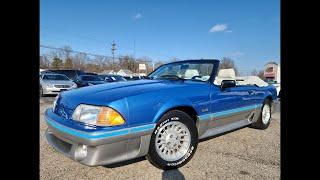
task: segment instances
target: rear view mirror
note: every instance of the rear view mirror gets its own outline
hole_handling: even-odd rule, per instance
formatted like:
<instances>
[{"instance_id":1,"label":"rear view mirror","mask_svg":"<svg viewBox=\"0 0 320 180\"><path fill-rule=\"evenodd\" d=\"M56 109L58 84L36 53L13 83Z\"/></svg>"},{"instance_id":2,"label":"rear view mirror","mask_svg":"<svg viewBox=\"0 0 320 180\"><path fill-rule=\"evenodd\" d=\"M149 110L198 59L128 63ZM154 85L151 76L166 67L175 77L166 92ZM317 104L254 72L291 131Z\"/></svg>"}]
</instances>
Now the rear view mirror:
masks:
<instances>
[{"instance_id":1,"label":"rear view mirror","mask_svg":"<svg viewBox=\"0 0 320 180\"><path fill-rule=\"evenodd\" d=\"M236 85L236 84L235 80L223 80L221 83L221 90L224 90L226 88L235 87Z\"/></svg>"}]
</instances>

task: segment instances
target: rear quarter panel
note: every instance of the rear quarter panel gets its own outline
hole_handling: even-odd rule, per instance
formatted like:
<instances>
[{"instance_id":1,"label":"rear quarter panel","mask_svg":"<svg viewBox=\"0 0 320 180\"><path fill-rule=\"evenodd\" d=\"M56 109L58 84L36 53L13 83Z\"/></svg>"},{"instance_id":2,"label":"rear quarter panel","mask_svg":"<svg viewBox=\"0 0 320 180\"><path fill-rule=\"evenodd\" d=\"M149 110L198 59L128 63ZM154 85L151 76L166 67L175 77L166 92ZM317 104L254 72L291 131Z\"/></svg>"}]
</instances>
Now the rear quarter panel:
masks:
<instances>
[{"instance_id":1,"label":"rear quarter panel","mask_svg":"<svg viewBox=\"0 0 320 180\"><path fill-rule=\"evenodd\" d=\"M270 86L262 87L256 87L254 88L255 92L255 94L256 100L255 100L257 104L262 104L267 97L271 97L272 101L273 100L277 99L277 95L276 88L272 86L268 85Z\"/></svg>"}]
</instances>

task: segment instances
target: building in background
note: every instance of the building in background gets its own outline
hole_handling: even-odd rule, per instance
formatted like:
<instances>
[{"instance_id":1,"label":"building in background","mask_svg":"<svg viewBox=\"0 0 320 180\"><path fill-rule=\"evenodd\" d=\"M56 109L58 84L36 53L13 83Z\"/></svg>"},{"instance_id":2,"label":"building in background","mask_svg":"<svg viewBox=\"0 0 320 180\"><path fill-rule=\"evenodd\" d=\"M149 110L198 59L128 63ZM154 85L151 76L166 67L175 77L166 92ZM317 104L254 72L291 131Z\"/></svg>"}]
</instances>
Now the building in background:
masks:
<instances>
[{"instance_id":1,"label":"building in background","mask_svg":"<svg viewBox=\"0 0 320 180\"><path fill-rule=\"evenodd\" d=\"M268 62L264 67L264 79L265 81L270 82L280 83L280 65L278 63L274 62Z\"/></svg>"},{"instance_id":2,"label":"building in background","mask_svg":"<svg viewBox=\"0 0 320 180\"><path fill-rule=\"evenodd\" d=\"M280 65L279 63L277 73L277 78L276 80L279 84L281 79L280 76L281 76L280 69Z\"/></svg>"}]
</instances>

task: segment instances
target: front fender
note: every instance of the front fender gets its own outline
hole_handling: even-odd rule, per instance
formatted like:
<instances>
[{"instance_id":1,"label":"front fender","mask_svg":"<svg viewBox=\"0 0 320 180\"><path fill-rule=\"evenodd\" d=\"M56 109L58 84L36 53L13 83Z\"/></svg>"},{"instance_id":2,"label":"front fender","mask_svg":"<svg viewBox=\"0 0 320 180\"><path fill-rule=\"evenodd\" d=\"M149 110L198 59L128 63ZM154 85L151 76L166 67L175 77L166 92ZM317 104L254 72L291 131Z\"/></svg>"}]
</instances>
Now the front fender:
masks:
<instances>
[{"instance_id":1,"label":"front fender","mask_svg":"<svg viewBox=\"0 0 320 180\"><path fill-rule=\"evenodd\" d=\"M185 106L191 107L194 108L194 107L191 101L187 99L183 99L179 98L180 99L176 98L178 99L173 99L169 101L167 101L163 104L161 106L158 111L154 117L152 122L155 123L157 123L164 114L170 110L178 107Z\"/></svg>"}]
</instances>

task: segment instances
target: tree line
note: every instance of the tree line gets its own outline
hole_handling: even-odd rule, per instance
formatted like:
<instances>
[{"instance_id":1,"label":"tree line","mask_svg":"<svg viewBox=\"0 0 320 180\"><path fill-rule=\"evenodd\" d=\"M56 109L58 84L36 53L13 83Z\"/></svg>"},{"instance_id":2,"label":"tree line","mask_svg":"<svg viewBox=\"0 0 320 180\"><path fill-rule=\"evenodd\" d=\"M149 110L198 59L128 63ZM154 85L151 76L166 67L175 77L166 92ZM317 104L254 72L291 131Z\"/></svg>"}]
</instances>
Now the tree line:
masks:
<instances>
[{"instance_id":1,"label":"tree line","mask_svg":"<svg viewBox=\"0 0 320 180\"><path fill-rule=\"evenodd\" d=\"M99 56L95 56L89 55L85 53L72 53L71 47L66 46L58 50L50 50L49 52L43 53L40 57L40 68L45 69L77 69L89 72L94 72L99 73L105 70L111 70L118 71L121 69L127 69L135 73L139 73L139 64L146 64L146 71L142 72L148 73L159 66L168 62L160 60L154 60L154 64L152 59L146 56L144 57L135 58L129 55L118 57L113 61L112 57ZM172 60L176 60L173 57Z\"/></svg>"},{"instance_id":2,"label":"tree line","mask_svg":"<svg viewBox=\"0 0 320 180\"><path fill-rule=\"evenodd\" d=\"M40 68L45 69L77 69L82 70L88 72L92 72L99 73L105 70L111 70L118 71L121 69L127 69L135 73L139 73L139 64L141 63L146 64L146 71L140 71L148 74L161 65L170 62L177 61L177 58L173 57L168 61L158 60L154 60L146 56L144 57L135 58L129 55L127 55L115 58L115 62L111 57L99 56L95 56L93 57L85 53L73 53L71 46L66 46L58 50L50 50L49 52L45 53L40 56ZM234 60L228 57L223 57L220 62L219 69L233 68L237 76L240 75L238 67L236 65ZM262 79L264 79L263 74L263 70L254 69L251 73L251 75L258 76Z\"/></svg>"}]
</instances>

